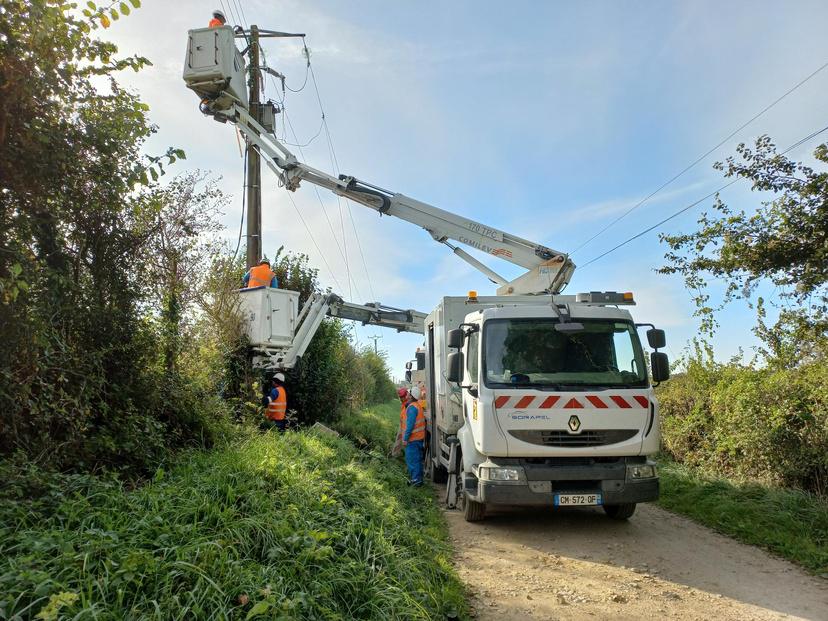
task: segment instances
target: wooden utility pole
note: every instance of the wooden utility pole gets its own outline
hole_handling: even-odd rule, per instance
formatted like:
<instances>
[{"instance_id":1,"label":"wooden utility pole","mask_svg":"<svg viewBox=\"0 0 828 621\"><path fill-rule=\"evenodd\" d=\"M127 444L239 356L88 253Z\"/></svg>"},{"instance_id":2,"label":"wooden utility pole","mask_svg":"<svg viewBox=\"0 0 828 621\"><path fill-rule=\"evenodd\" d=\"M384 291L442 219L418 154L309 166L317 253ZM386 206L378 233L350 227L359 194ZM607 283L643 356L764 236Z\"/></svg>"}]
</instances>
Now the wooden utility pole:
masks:
<instances>
[{"instance_id":1,"label":"wooden utility pole","mask_svg":"<svg viewBox=\"0 0 828 621\"><path fill-rule=\"evenodd\" d=\"M260 154L252 143L248 143L247 150L247 228L247 268L249 269L258 263L262 256L261 161ZM262 84L260 53L260 38L305 38L304 33L288 33L265 30L259 30L258 25L251 25L249 31L244 31L244 37L249 32L248 38L250 71L249 84L249 113L257 123L261 124L263 119L260 95Z\"/></svg>"},{"instance_id":2,"label":"wooden utility pole","mask_svg":"<svg viewBox=\"0 0 828 621\"><path fill-rule=\"evenodd\" d=\"M262 256L262 238L261 231L262 227L261 210L261 165L259 152L252 143L248 143L247 150L247 241L247 269L257 265ZM261 87L261 77L259 55L259 29L255 24L250 27L250 47L249 51L250 67L249 94L250 113L256 122L261 123L259 94Z\"/></svg>"}]
</instances>

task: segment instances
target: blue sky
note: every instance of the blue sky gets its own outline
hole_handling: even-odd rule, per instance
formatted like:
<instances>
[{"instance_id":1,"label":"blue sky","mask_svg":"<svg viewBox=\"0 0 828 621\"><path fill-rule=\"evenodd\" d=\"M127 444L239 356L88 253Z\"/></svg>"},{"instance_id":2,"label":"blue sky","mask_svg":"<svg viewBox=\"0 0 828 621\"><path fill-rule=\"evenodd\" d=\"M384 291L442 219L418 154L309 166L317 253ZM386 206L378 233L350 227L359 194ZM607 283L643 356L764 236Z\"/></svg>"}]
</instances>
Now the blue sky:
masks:
<instances>
[{"instance_id":1,"label":"blue sky","mask_svg":"<svg viewBox=\"0 0 828 621\"><path fill-rule=\"evenodd\" d=\"M303 151L309 163L324 170L345 173L564 251L571 251L828 60L828 2L514 2L239 1L247 21L268 29L305 32L340 171L334 171L324 133ZM310 254L324 284L356 302L376 299L393 306L431 310L440 296L475 290L492 294L495 287L419 229L355 205L341 211L333 195L321 194L331 227L312 187L303 187L293 196L325 258L321 257L284 193L266 169L263 206L264 248L269 255L281 244ZM242 162L233 128L200 116L195 97L180 80L188 28L205 26L212 10L228 0L162 2L146 0L142 9L115 23L106 34L126 52L146 55L155 65L138 75L122 76L151 107L151 119L160 129L146 147L156 153L171 145L185 149L189 158L178 170L196 166L222 176L222 187L231 198L225 218L228 239L235 243L241 206ZM782 148L828 123L828 72L827 68L639 209L573 255L580 265L724 183L711 164L733 153L737 144L768 132ZM655 231L577 272L567 292L594 290L634 291L639 302L635 317L667 329L670 353L678 355L697 330L691 297L679 279L654 274L666 251ZM738 303L720 315L722 327L713 343L722 359L753 346L754 311ZM320 127L320 109L311 84L300 93L287 93L286 111L300 142L308 141ZM291 39L266 42L269 64L287 76L287 85L298 89L306 75L300 45ZM397 375L419 342L418 337L359 327L354 332L361 344L377 333ZM731 206L752 209L762 198L738 183L722 195ZM707 201L664 226L667 233L691 232L699 214L713 202ZM509 278L520 271L496 259L488 263ZM809 161L815 141L790 154ZM282 97L271 82L266 95Z\"/></svg>"}]
</instances>

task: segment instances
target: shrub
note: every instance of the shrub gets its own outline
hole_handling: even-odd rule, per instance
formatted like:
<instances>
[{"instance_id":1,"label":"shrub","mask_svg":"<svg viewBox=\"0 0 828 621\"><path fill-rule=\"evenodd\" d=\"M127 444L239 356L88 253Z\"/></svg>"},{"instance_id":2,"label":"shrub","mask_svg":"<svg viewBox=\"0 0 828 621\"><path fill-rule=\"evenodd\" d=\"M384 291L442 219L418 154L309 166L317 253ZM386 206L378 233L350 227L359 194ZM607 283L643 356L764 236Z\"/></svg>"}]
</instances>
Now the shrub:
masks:
<instances>
[{"instance_id":1,"label":"shrub","mask_svg":"<svg viewBox=\"0 0 828 621\"><path fill-rule=\"evenodd\" d=\"M824 494L828 493L828 367L819 362L788 369L755 368L734 362L722 364L697 353L689 360L685 372L677 375L657 389L661 405L664 447L676 460L711 474L742 480L752 480Z\"/></svg>"}]
</instances>

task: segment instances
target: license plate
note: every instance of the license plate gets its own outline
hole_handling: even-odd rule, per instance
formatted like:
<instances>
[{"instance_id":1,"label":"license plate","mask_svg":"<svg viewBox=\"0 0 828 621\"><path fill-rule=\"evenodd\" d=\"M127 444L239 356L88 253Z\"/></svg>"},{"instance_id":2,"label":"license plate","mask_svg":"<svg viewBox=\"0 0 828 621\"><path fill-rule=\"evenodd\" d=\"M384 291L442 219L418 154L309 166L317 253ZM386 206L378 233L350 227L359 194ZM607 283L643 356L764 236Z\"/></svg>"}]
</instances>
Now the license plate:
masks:
<instances>
[{"instance_id":1,"label":"license plate","mask_svg":"<svg viewBox=\"0 0 828 621\"><path fill-rule=\"evenodd\" d=\"M589 506L602 505L602 498L601 494L589 493L584 494L554 494L554 506Z\"/></svg>"}]
</instances>

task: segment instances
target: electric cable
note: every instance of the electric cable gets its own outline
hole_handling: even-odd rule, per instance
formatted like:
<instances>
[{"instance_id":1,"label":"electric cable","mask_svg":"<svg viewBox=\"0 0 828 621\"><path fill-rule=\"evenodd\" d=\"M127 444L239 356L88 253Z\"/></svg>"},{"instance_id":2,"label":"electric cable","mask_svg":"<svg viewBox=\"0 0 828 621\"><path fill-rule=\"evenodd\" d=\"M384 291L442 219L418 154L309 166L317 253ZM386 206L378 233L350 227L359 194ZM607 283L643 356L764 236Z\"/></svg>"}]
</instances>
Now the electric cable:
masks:
<instances>
[{"instance_id":1,"label":"electric cable","mask_svg":"<svg viewBox=\"0 0 828 621\"><path fill-rule=\"evenodd\" d=\"M232 0L235 4L239 15L242 21L240 23L242 27L249 26L245 15L244 14L242 6L240 1L236 0Z\"/></svg>"},{"instance_id":2,"label":"electric cable","mask_svg":"<svg viewBox=\"0 0 828 621\"><path fill-rule=\"evenodd\" d=\"M346 256L333 229L331 221L318 187L313 185L314 192L319 202L337 248L346 266L346 273L348 277L349 292L351 298L354 290L358 296L363 298L347 266L347 261ZM285 138L285 143L298 148L302 160L306 162L307 160L302 147L308 145L313 139L304 145L298 144L298 137L286 111L283 94L280 104L282 109L283 133L286 138L287 130L284 125L286 121L297 143L289 143ZM272 75L268 74L274 89L278 92L278 87ZM266 64L266 55L262 49ZM317 136L321 133L321 126Z\"/></svg>"},{"instance_id":3,"label":"electric cable","mask_svg":"<svg viewBox=\"0 0 828 621\"><path fill-rule=\"evenodd\" d=\"M342 289L340 284L323 253L322 252L312 233L310 228L303 217L294 200L292 195L288 190L287 194L300 220L304 226L312 242L319 253L322 260L329 272L338 289Z\"/></svg>"},{"instance_id":4,"label":"electric cable","mask_svg":"<svg viewBox=\"0 0 828 621\"><path fill-rule=\"evenodd\" d=\"M244 171L243 180L242 203L241 218L239 232L236 249L234 251L232 263L234 264L239 250L242 237L246 206L246 196L248 187L247 184L247 164L248 152L246 148L244 151Z\"/></svg>"},{"instance_id":5,"label":"electric cable","mask_svg":"<svg viewBox=\"0 0 828 621\"><path fill-rule=\"evenodd\" d=\"M577 252L639 207L648 201L666 187L689 171L742 130L759 118L815 76L828 67L828 62L826 62L765 107L710 149L700 156L678 173L665 182L652 192L578 246L569 254L570 256Z\"/></svg>"},{"instance_id":6,"label":"electric cable","mask_svg":"<svg viewBox=\"0 0 828 621\"><path fill-rule=\"evenodd\" d=\"M329 128L325 114L317 81L313 68L308 55L308 68L322 117L323 125L331 157L332 164L337 175L339 174L339 167ZM361 240L354 222L350 202L346 199L349 217L356 240L372 299L376 300L370 276L362 247ZM339 195L337 195L337 200L340 205L340 213L341 211L341 203ZM344 240L344 225L343 227L343 242Z\"/></svg>"},{"instance_id":7,"label":"electric cable","mask_svg":"<svg viewBox=\"0 0 828 621\"><path fill-rule=\"evenodd\" d=\"M675 218L734 184L741 179L736 178L718 188L714 191L688 205L655 224L640 232L601 254L595 257L579 267L579 269L583 269L589 265L608 255L618 249L650 232L669 221ZM815 131L796 142L780 153L780 155L784 155L799 146L828 130L828 126Z\"/></svg>"}]
</instances>

